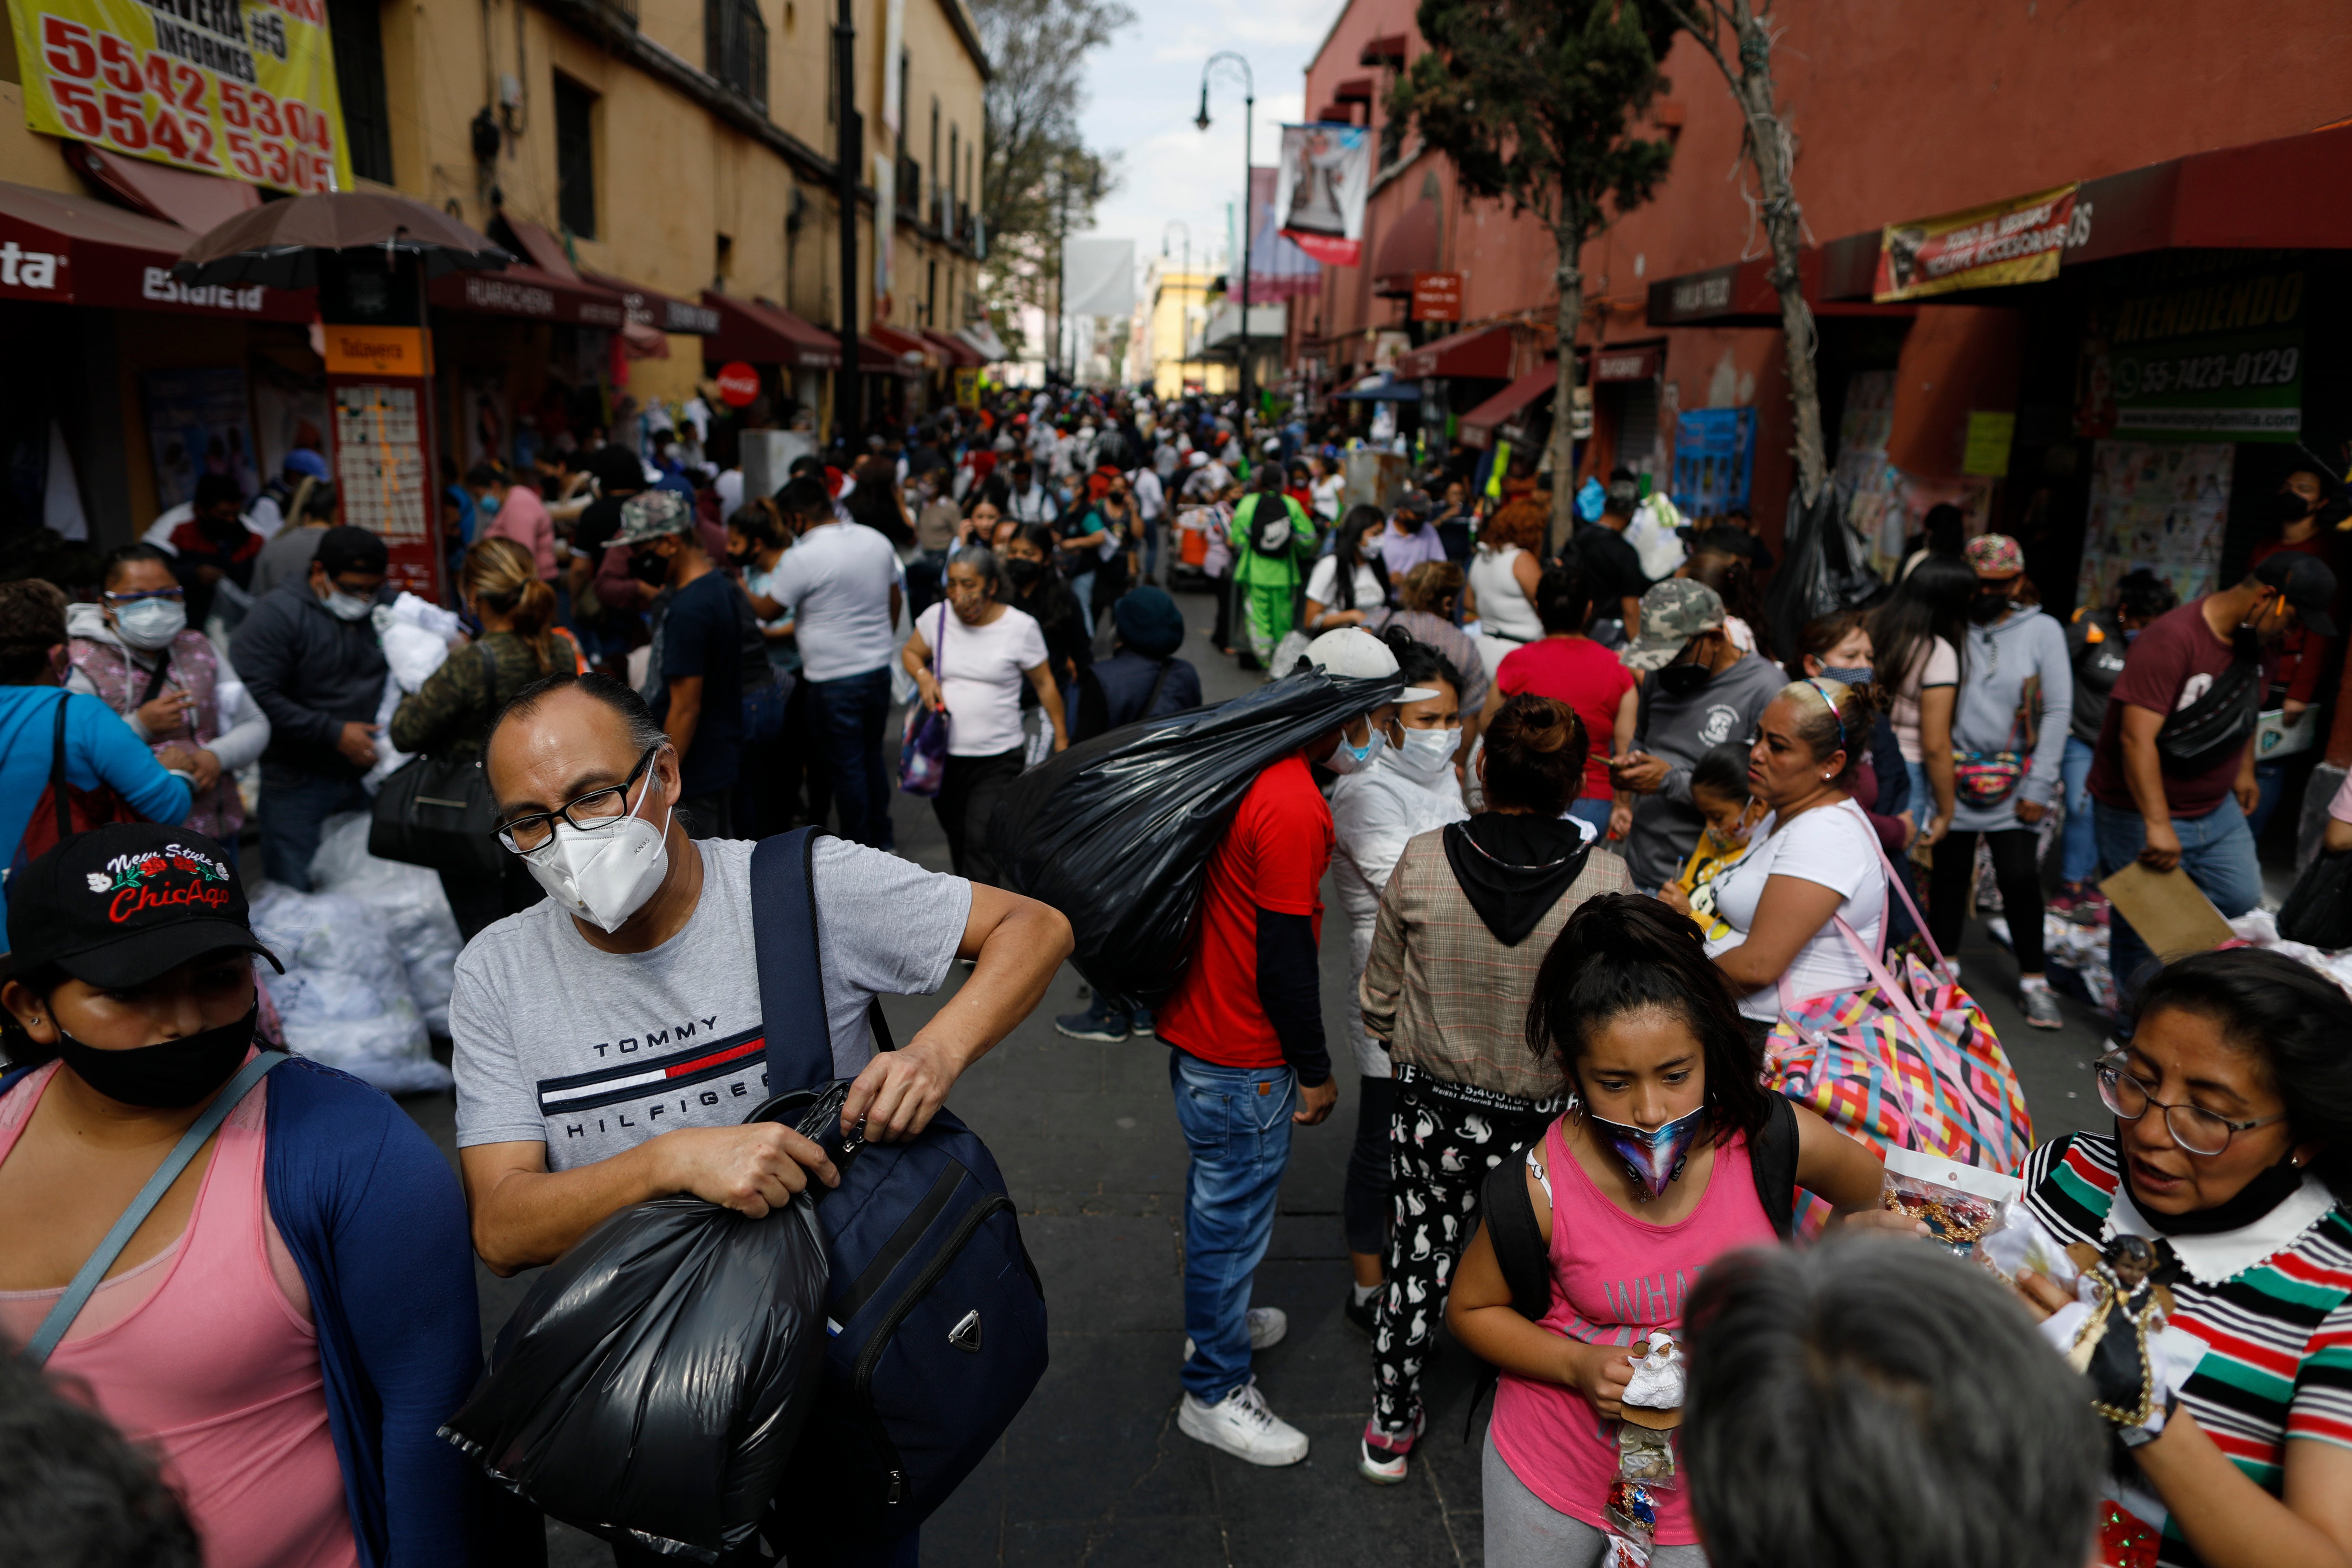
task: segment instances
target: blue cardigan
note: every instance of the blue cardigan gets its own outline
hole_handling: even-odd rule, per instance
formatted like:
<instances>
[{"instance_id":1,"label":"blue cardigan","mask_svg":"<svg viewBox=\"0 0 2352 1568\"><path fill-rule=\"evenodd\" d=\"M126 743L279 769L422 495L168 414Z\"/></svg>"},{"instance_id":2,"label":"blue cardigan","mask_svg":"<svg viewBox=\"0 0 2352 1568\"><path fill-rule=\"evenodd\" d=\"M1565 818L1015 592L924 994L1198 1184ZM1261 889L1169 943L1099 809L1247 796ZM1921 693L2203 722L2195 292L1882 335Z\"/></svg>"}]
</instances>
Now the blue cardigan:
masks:
<instances>
[{"instance_id":1,"label":"blue cardigan","mask_svg":"<svg viewBox=\"0 0 2352 1568\"><path fill-rule=\"evenodd\" d=\"M463 1197L449 1165L422 1130L388 1097L346 1074L296 1056L272 1072L268 1081L264 1181L268 1207L310 1295L330 1421L362 1568L429 1568L513 1559L489 1550L492 1520L509 1511L476 1467L436 1432L468 1394L480 1369L480 1333L472 1252ZM0 1078L0 1094L15 1085L22 1072Z\"/></svg>"}]
</instances>

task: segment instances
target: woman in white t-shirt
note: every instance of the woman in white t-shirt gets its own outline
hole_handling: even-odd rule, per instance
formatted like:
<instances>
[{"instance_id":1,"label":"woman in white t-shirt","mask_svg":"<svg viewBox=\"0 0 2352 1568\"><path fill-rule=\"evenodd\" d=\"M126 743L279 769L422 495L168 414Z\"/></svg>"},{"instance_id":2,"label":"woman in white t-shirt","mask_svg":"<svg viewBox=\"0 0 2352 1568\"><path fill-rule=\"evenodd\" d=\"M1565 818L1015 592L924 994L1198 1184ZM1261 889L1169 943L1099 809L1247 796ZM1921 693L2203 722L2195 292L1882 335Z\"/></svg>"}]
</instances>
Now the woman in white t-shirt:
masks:
<instances>
[{"instance_id":1,"label":"woman in white t-shirt","mask_svg":"<svg viewBox=\"0 0 2352 1568\"><path fill-rule=\"evenodd\" d=\"M1888 694L1887 713L1910 774L1912 809L1922 828L1917 841L1932 847L1948 831L1956 806L1952 727L1962 671L1961 648L1978 579L1964 558L1936 555L1924 558L1870 617L1868 627L1878 691Z\"/></svg>"},{"instance_id":2,"label":"woman in white t-shirt","mask_svg":"<svg viewBox=\"0 0 2352 1568\"><path fill-rule=\"evenodd\" d=\"M1327 524L1336 522L1340 517L1345 481L1335 464L1320 456L1308 459L1311 480L1309 488L1313 501L1313 510L1319 520Z\"/></svg>"},{"instance_id":3,"label":"woman in white t-shirt","mask_svg":"<svg viewBox=\"0 0 2352 1568\"><path fill-rule=\"evenodd\" d=\"M1868 966L1836 924L1841 919L1873 952L1882 941L1886 896L1885 868L1874 827L1849 794L1874 715L1867 689L1820 678L1788 685L1763 710L1750 753L1748 777L1752 797L1769 809L1753 831L1748 854L1716 875L1715 909L1732 931L1707 942L1707 952L1740 995L1740 1011L1761 1030L1782 1015L1782 994L1798 999L1858 988L1868 982ZM1688 909L1679 888L1670 884L1660 896L1676 908Z\"/></svg>"},{"instance_id":4,"label":"woman in white t-shirt","mask_svg":"<svg viewBox=\"0 0 2352 1568\"><path fill-rule=\"evenodd\" d=\"M993 552L969 542L949 562L945 602L918 619L900 656L924 702L950 718L950 739L943 782L932 805L948 838L954 874L973 881L998 886L998 863L988 839L988 821L1006 787L1023 768L1022 685L1026 680L1052 725L1054 752L1066 748L1067 730L1059 689L1053 677L1043 631L1034 617L1003 603L1004 579Z\"/></svg>"},{"instance_id":5,"label":"woman in white t-shirt","mask_svg":"<svg viewBox=\"0 0 2352 1568\"><path fill-rule=\"evenodd\" d=\"M1318 559L1311 569L1305 592L1306 604L1302 629L1311 635L1364 624L1370 613L1386 608L1386 588L1365 545L1368 535L1385 525L1385 517L1377 508L1363 506L1352 510L1338 532L1331 551Z\"/></svg>"}]
</instances>

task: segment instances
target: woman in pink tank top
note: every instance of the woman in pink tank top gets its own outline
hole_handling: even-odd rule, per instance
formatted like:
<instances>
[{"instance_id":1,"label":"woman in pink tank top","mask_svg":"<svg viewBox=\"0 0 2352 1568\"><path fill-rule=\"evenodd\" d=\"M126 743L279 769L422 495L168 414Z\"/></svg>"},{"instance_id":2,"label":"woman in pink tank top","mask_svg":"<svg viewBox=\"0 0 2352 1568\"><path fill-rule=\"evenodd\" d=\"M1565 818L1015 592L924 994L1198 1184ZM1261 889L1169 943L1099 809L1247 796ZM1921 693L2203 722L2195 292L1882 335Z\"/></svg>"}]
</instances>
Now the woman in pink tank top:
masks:
<instances>
[{"instance_id":1,"label":"woman in pink tank top","mask_svg":"<svg viewBox=\"0 0 2352 1568\"><path fill-rule=\"evenodd\" d=\"M1560 1067L1571 1104L1528 1156L1525 1178L1549 1257L1549 1306L1538 1322L1518 1315L1486 1229L1465 1252L1448 1308L1448 1324L1465 1346L1503 1371L1484 1457L1486 1559L1488 1568L1594 1568L1612 1560L1613 1536L1648 1546L1654 1568L1703 1568L1683 1475L1656 1479L1657 1459L1624 1458L1621 1446L1666 1447L1679 1472L1679 1444L1652 1425L1679 1418L1656 1410L1629 1424L1624 1402L1639 1354L1654 1330L1681 1338L1684 1304L1705 1268L1726 1252L1777 1243L1750 1156L1752 1143L1782 1111L1760 1083L1761 1059L1693 922L1650 898L1616 894L1591 900L1570 920L1541 969L1529 1017L1529 1048ZM1793 1110L1796 1184L1871 1223L1909 1224L1876 1207L1883 1172L1877 1157L1799 1105ZM1640 1497L1620 1486L1621 1477L1643 1480Z\"/></svg>"}]
</instances>

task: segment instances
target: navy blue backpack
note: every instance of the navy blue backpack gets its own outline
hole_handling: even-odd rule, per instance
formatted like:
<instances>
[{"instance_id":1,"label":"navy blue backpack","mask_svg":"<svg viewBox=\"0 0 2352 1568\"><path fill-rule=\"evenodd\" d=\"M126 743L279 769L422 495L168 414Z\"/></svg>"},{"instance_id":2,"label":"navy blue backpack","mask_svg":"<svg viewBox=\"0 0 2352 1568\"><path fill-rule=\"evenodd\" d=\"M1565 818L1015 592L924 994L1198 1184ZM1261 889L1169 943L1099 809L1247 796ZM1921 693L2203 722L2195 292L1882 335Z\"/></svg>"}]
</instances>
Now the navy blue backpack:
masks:
<instances>
[{"instance_id":1,"label":"navy blue backpack","mask_svg":"<svg viewBox=\"0 0 2352 1568\"><path fill-rule=\"evenodd\" d=\"M839 1188L809 1184L830 1265L823 1384L774 1502L781 1521L817 1516L850 1532L888 1538L914 1530L946 1500L1002 1436L1039 1381L1047 1363L1046 1308L1003 1176L982 1141L945 1108L911 1142L867 1143L839 1132L839 1113L847 1081L835 1079L810 868L816 829L804 828L762 840L752 852L751 887L772 1099L748 1119L786 1122L824 1145L842 1175ZM871 1014L880 1048L893 1048L878 1005Z\"/></svg>"}]
</instances>

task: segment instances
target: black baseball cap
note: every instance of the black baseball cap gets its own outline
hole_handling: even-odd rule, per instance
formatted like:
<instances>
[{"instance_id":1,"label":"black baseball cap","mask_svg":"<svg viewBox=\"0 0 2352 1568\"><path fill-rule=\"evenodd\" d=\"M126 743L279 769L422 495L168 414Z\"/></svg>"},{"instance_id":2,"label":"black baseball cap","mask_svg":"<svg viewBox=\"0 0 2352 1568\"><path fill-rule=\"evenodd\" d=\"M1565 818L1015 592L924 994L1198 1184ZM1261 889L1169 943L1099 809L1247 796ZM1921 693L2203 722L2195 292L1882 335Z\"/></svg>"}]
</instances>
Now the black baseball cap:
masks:
<instances>
[{"instance_id":1,"label":"black baseball cap","mask_svg":"<svg viewBox=\"0 0 2352 1568\"><path fill-rule=\"evenodd\" d=\"M282 973L284 966L250 930L247 903L236 871L218 842L188 829L144 823L118 823L75 835L33 860L7 881L10 968L18 974L52 963L76 979L107 989L138 985L202 955L231 948L258 953Z\"/></svg>"},{"instance_id":2,"label":"black baseball cap","mask_svg":"<svg viewBox=\"0 0 2352 1568\"><path fill-rule=\"evenodd\" d=\"M2337 590L2336 577L2325 563L2298 550L2279 550L2263 560L2252 572L2256 582L2278 589L2283 598L2296 610L2301 625L2313 635L2325 637L2336 636L2336 627L2330 613Z\"/></svg>"}]
</instances>

